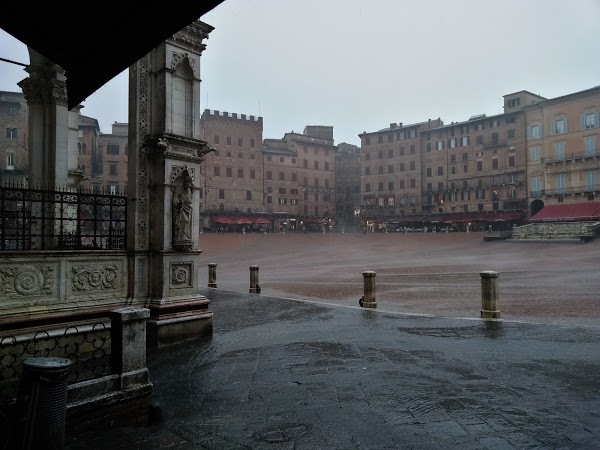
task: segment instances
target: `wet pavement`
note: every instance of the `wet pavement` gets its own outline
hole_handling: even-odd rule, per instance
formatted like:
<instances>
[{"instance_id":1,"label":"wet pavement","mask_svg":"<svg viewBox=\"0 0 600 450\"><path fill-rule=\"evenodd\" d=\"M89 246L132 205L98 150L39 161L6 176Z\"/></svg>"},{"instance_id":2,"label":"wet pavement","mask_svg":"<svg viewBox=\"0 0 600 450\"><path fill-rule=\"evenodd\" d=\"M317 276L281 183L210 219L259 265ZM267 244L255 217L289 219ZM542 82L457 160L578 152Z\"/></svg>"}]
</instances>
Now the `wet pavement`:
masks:
<instances>
[{"instance_id":1,"label":"wet pavement","mask_svg":"<svg viewBox=\"0 0 600 450\"><path fill-rule=\"evenodd\" d=\"M162 421L157 425L143 429L118 428L68 439L67 448L210 449L565 449L600 449L600 328L596 327L417 315L319 303L201 287L201 292L212 300L211 308L214 312L214 335L162 349L147 355L151 380L154 384L153 401L161 407Z\"/></svg>"},{"instance_id":2,"label":"wet pavement","mask_svg":"<svg viewBox=\"0 0 600 450\"><path fill-rule=\"evenodd\" d=\"M216 263L217 288L247 294L249 287L249 265L258 265L262 295L312 300L355 307L363 293L363 271L376 271L377 309L384 311L478 318L481 310L481 288L480 271L498 271L498 301L503 319L548 323L600 326L600 239L586 244L499 242L483 242L488 232L443 233L368 233L349 233L223 234L201 234L200 241L203 251L199 285L207 287L208 263Z\"/></svg>"}]
</instances>

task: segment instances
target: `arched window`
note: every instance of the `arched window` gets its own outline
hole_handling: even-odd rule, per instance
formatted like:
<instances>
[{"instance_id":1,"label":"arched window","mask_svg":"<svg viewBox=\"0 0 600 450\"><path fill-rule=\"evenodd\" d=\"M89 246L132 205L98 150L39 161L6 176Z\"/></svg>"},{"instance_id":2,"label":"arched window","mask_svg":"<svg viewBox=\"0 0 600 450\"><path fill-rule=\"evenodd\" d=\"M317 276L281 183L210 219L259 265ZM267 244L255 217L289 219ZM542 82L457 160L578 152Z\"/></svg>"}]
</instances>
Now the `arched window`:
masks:
<instances>
[{"instance_id":1,"label":"arched window","mask_svg":"<svg viewBox=\"0 0 600 450\"><path fill-rule=\"evenodd\" d=\"M172 80L173 80L172 101L172 129L175 134L188 137L193 137L193 79L193 71L190 65L188 58L184 58L180 63L176 65Z\"/></svg>"}]
</instances>

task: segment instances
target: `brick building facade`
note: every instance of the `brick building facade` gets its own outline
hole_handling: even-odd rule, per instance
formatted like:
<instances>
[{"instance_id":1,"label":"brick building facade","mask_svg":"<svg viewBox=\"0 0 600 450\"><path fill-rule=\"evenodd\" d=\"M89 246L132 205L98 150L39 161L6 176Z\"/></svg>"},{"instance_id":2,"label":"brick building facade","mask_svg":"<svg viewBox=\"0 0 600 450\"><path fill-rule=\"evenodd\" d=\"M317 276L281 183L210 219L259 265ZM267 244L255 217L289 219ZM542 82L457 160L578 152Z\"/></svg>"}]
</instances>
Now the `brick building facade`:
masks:
<instances>
[{"instance_id":1,"label":"brick building facade","mask_svg":"<svg viewBox=\"0 0 600 450\"><path fill-rule=\"evenodd\" d=\"M528 201L531 214L536 214L544 205L569 204L597 200L600 193L600 170L598 145L600 133L600 87L595 87L590 89L551 99L545 99L532 105L525 104L523 108L526 115L528 147L527 152L528 165L527 174L529 190Z\"/></svg>"},{"instance_id":2,"label":"brick building facade","mask_svg":"<svg viewBox=\"0 0 600 450\"><path fill-rule=\"evenodd\" d=\"M207 154L201 168L201 214L205 216L221 212L256 213L265 211L263 177L264 165L262 147L263 118L251 115L205 110L201 117L200 124L202 138L217 151Z\"/></svg>"},{"instance_id":3,"label":"brick building facade","mask_svg":"<svg viewBox=\"0 0 600 450\"><path fill-rule=\"evenodd\" d=\"M99 135L98 152L100 159L99 164L102 169L102 184L106 192L112 194L123 194L127 192L128 154L128 124L115 122L111 125L112 129L112 133L108 134L102 133Z\"/></svg>"},{"instance_id":4,"label":"brick building facade","mask_svg":"<svg viewBox=\"0 0 600 450\"><path fill-rule=\"evenodd\" d=\"M127 193L128 147L128 123L112 123L112 133L101 133L97 120L83 115L79 115L78 125L79 129L78 150L78 170L84 175L80 186L97 192L122 195Z\"/></svg>"},{"instance_id":5,"label":"brick building facade","mask_svg":"<svg viewBox=\"0 0 600 450\"><path fill-rule=\"evenodd\" d=\"M346 229L360 224L360 208L361 176L360 172L361 162L361 149L357 146L343 142L337 145L335 170L336 174L335 187L336 193L335 198L336 218L336 222Z\"/></svg>"},{"instance_id":6,"label":"brick building facade","mask_svg":"<svg viewBox=\"0 0 600 450\"><path fill-rule=\"evenodd\" d=\"M495 116L477 115L466 121L444 125L440 119L407 126L396 124L375 132L361 134L362 152L362 184L361 217L368 226L383 228L395 223L409 222L415 216L420 216L421 222L437 223L442 217L446 224L452 224L454 219L466 224L470 219L517 223L541 209L545 204L586 202L594 200L600 191L598 180L597 145L599 130L600 87L596 87L553 99L547 99L526 90L504 95L504 113Z\"/></svg>"},{"instance_id":7,"label":"brick building facade","mask_svg":"<svg viewBox=\"0 0 600 450\"><path fill-rule=\"evenodd\" d=\"M439 119L412 124L391 123L389 127L375 132L364 132L359 135L361 139L361 191L362 195L361 216L366 225L383 224L400 216L421 214L422 168L424 155L422 140L422 132L442 126L443 122Z\"/></svg>"},{"instance_id":8,"label":"brick building facade","mask_svg":"<svg viewBox=\"0 0 600 450\"><path fill-rule=\"evenodd\" d=\"M440 119L412 124L394 123L380 131L359 133L361 148L347 144L334 145L332 126L307 126L302 133L289 132L280 139L263 139L263 118L249 115L205 110L201 119L203 138L218 151L207 154L201 169L201 214L209 227L209 216L226 213L269 215L273 228L299 229L300 223L321 225L329 219L380 227L419 216L448 219L484 214L502 221L502 213L524 212L518 220L534 214L546 204L578 203L596 200L600 191L597 142L600 134L600 86L549 100L526 90L504 95L504 113L492 116L478 115L461 122L446 124ZM96 119L79 115L78 167L84 177L81 185L106 192L125 193L127 189L127 124L114 123L110 134L101 133ZM4 130L0 142L0 173L3 181L25 178L28 164L28 108L22 93L0 92L0 123ZM354 222L356 210L360 210L360 219Z\"/></svg>"},{"instance_id":9,"label":"brick building facade","mask_svg":"<svg viewBox=\"0 0 600 450\"><path fill-rule=\"evenodd\" d=\"M28 106L23 94L24 93L0 91L0 121L2 132L0 135L0 183L20 183L24 182L27 175L29 157L28 126Z\"/></svg>"}]
</instances>

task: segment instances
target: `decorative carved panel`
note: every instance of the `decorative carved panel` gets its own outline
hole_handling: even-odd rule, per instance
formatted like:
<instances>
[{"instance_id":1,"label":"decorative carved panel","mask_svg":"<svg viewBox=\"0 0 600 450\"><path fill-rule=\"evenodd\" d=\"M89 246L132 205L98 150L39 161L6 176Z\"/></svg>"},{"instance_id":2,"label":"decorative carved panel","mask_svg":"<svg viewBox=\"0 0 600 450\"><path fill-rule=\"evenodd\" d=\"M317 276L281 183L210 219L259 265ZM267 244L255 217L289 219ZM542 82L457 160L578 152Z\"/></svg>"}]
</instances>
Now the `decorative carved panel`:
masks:
<instances>
[{"instance_id":1,"label":"decorative carved panel","mask_svg":"<svg viewBox=\"0 0 600 450\"><path fill-rule=\"evenodd\" d=\"M32 297L30 296L43 297L54 295L56 273L54 267L47 265L38 264L34 265L6 266L0 268L0 294L7 296L13 296Z\"/></svg>"},{"instance_id":2,"label":"decorative carved panel","mask_svg":"<svg viewBox=\"0 0 600 450\"><path fill-rule=\"evenodd\" d=\"M119 265L112 263L93 263L87 262L80 264L75 264L71 266L70 281L71 291L77 293L88 293L110 291L120 291L123 286L123 279Z\"/></svg>"},{"instance_id":3,"label":"decorative carved panel","mask_svg":"<svg viewBox=\"0 0 600 450\"><path fill-rule=\"evenodd\" d=\"M170 263L170 271L171 275L170 280L171 289L192 288L193 272L194 265L192 261L183 261L183 262Z\"/></svg>"}]
</instances>

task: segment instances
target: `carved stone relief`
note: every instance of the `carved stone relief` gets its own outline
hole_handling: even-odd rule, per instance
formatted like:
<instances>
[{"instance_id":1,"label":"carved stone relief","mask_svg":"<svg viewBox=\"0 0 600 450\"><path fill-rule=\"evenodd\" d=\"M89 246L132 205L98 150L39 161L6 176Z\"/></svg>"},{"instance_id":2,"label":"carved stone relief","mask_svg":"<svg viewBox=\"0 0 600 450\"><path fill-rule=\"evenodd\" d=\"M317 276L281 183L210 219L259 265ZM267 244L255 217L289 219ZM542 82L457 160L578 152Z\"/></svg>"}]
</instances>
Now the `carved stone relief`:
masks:
<instances>
[{"instance_id":1,"label":"carved stone relief","mask_svg":"<svg viewBox=\"0 0 600 450\"><path fill-rule=\"evenodd\" d=\"M192 70L194 77L199 77L195 68L196 64L195 63L195 59L189 57L188 53L181 53L173 52L173 55L171 65L171 69L175 70L176 66L181 63L187 60L189 66Z\"/></svg>"},{"instance_id":2,"label":"carved stone relief","mask_svg":"<svg viewBox=\"0 0 600 450\"><path fill-rule=\"evenodd\" d=\"M187 175L192 179L190 180L195 181L195 172L194 168L190 168L186 165L182 165L184 166L173 166L171 172L169 179L172 186L173 185L175 184L177 178L181 177L184 172L187 172Z\"/></svg>"},{"instance_id":3,"label":"carved stone relief","mask_svg":"<svg viewBox=\"0 0 600 450\"><path fill-rule=\"evenodd\" d=\"M171 263L170 267L171 277L171 289L188 288L192 287L192 280L193 262L189 261L181 262Z\"/></svg>"},{"instance_id":4,"label":"carved stone relief","mask_svg":"<svg viewBox=\"0 0 600 450\"><path fill-rule=\"evenodd\" d=\"M55 272L54 267L40 265L38 266L28 265L16 267L6 267L0 268L0 294L26 296L47 296L54 294L55 278Z\"/></svg>"},{"instance_id":5,"label":"carved stone relief","mask_svg":"<svg viewBox=\"0 0 600 450\"><path fill-rule=\"evenodd\" d=\"M175 181L173 185L172 205L171 209L172 217L172 247L176 250L190 250L193 245L192 231L193 211L193 180L186 170Z\"/></svg>"},{"instance_id":6,"label":"carved stone relief","mask_svg":"<svg viewBox=\"0 0 600 450\"><path fill-rule=\"evenodd\" d=\"M71 269L72 273L71 282L71 290L74 292L99 292L109 290L121 290L123 282L118 266L115 264L92 264L87 262L83 265L73 265Z\"/></svg>"},{"instance_id":7,"label":"carved stone relief","mask_svg":"<svg viewBox=\"0 0 600 450\"><path fill-rule=\"evenodd\" d=\"M148 149L141 145L138 150L137 167L137 202L138 214L137 218L138 234L138 249L144 250L148 248L148 202L147 153ZM148 54L139 61L139 72L137 77L139 90L138 105L138 110L139 118L137 126L137 137L143 137L148 134L148 119L149 111L148 98L149 94L148 69L150 63Z\"/></svg>"}]
</instances>

